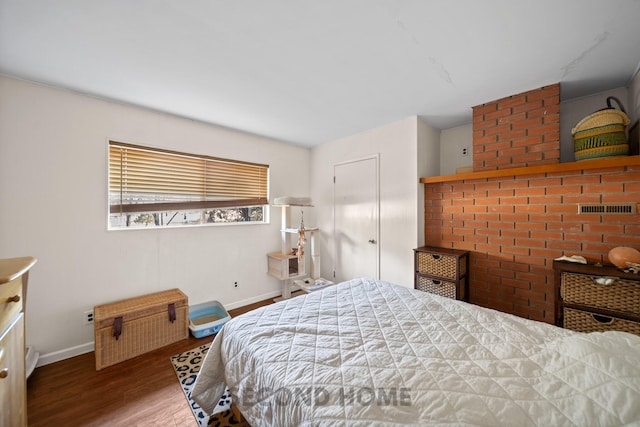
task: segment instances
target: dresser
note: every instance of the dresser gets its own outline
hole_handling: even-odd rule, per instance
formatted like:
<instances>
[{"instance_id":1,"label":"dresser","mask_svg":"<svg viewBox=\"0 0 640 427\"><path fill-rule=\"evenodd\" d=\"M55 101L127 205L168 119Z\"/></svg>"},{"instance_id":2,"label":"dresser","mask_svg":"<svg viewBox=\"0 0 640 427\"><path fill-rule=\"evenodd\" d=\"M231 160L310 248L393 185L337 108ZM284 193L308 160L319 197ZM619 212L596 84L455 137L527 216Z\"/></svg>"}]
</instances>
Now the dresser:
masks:
<instances>
[{"instance_id":1,"label":"dresser","mask_svg":"<svg viewBox=\"0 0 640 427\"><path fill-rule=\"evenodd\" d=\"M424 291L455 299L464 300L468 300L468 287L469 251L429 246L424 246L414 249L414 285L415 289Z\"/></svg>"},{"instance_id":2,"label":"dresser","mask_svg":"<svg viewBox=\"0 0 640 427\"><path fill-rule=\"evenodd\" d=\"M583 332L609 331L616 330L628 332L640 335L640 274L627 273L613 266L600 266L559 261L554 261L554 266L556 297L555 316L557 325L565 328Z\"/></svg>"},{"instance_id":3,"label":"dresser","mask_svg":"<svg viewBox=\"0 0 640 427\"><path fill-rule=\"evenodd\" d=\"M34 257L21 257L23 258L0 259L0 403L0 426L27 426L26 408L25 340L24 315L26 304L27 287L29 271L36 261Z\"/></svg>"}]
</instances>

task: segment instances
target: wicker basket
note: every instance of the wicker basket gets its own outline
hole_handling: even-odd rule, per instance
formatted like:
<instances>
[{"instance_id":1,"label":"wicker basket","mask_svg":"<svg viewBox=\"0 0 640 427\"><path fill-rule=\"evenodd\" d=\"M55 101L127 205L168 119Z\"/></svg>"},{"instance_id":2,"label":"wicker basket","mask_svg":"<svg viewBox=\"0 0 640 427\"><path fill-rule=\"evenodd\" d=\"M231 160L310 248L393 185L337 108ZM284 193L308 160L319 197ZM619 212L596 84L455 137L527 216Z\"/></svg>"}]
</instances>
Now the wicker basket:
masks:
<instances>
[{"instance_id":1,"label":"wicker basket","mask_svg":"<svg viewBox=\"0 0 640 427\"><path fill-rule=\"evenodd\" d=\"M418 272L438 276L455 279L457 276L457 257L449 255L437 254L425 252L417 252L417 264ZM466 263L461 263L460 270L466 270ZM459 271L461 276L465 274L465 271Z\"/></svg>"},{"instance_id":2,"label":"wicker basket","mask_svg":"<svg viewBox=\"0 0 640 427\"><path fill-rule=\"evenodd\" d=\"M572 130L572 134L574 134L581 131L613 124L622 124L626 127L631 121L624 111L613 108L607 108L593 113L581 120Z\"/></svg>"},{"instance_id":3,"label":"wicker basket","mask_svg":"<svg viewBox=\"0 0 640 427\"><path fill-rule=\"evenodd\" d=\"M189 331L188 297L178 289L165 291L102 305L94 307L94 325L96 370L115 364L188 337Z\"/></svg>"},{"instance_id":4,"label":"wicker basket","mask_svg":"<svg viewBox=\"0 0 640 427\"><path fill-rule=\"evenodd\" d=\"M419 275L417 278L416 289L427 292L450 298L455 299L456 297L456 283L439 280Z\"/></svg>"},{"instance_id":5,"label":"wicker basket","mask_svg":"<svg viewBox=\"0 0 640 427\"><path fill-rule=\"evenodd\" d=\"M597 314L569 308L565 308L563 326L568 329L581 332L595 332L618 331L622 331L640 335L640 323L627 320L615 317L601 315Z\"/></svg>"},{"instance_id":6,"label":"wicker basket","mask_svg":"<svg viewBox=\"0 0 640 427\"><path fill-rule=\"evenodd\" d=\"M575 161L604 157L621 156L627 156L629 151L629 146L626 142L625 144L603 146L580 150L581 151L575 151ZM624 136L624 132L622 135Z\"/></svg>"},{"instance_id":7,"label":"wicker basket","mask_svg":"<svg viewBox=\"0 0 640 427\"><path fill-rule=\"evenodd\" d=\"M617 123L598 127L592 128L577 132L574 135L574 147L575 151L603 146L623 144L626 142L626 138L624 134L625 130L625 125Z\"/></svg>"},{"instance_id":8,"label":"wicker basket","mask_svg":"<svg viewBox=\"0 0 640 427\"><path fill-rule=\"evenodd\" d=\"M576 160L581 160L602 157L627 155L629 151L625 130L630 121L626 113L619 100L614 97L607 97L607 108L595 112L584 118L572 129L572 133L574 141L574 150ZM617 103L620 109L613 108L611 104L612 99Z\"/></svg>"},{"instance_id":9,"label":"wicker basket","mask_svg":"<svg viewBox=\"0 0 640 427\"><path fill-rule=\"evenodd\" d=\"M640 307L640 288L637 281L621 279L615 280L613 284L607 285L598 284L596 280L599 276L563 272L561 282L561 296L565 302L573 303L619 311L634 313L638 311L638 307Z\"/></svg>"}]
</instances>

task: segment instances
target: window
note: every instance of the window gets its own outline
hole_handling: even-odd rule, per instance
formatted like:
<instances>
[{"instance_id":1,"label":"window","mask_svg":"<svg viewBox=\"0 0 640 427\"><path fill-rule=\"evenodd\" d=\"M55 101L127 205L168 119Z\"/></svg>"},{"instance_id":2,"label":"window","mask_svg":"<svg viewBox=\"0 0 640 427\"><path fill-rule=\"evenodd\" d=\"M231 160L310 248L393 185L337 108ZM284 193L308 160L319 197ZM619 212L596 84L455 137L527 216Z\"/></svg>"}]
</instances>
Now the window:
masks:
<instances>
[{"instance_id":1,"label":"window","mask_svg":"<svg viewBox=\"0 0 640 427\"><path fill-rule=\"evenodd\" d=\"M258 164L133 145L109 141L109 229L202 225L221 223L266 223L268 197L268 165Z\"/></svg>"}]
</instances>

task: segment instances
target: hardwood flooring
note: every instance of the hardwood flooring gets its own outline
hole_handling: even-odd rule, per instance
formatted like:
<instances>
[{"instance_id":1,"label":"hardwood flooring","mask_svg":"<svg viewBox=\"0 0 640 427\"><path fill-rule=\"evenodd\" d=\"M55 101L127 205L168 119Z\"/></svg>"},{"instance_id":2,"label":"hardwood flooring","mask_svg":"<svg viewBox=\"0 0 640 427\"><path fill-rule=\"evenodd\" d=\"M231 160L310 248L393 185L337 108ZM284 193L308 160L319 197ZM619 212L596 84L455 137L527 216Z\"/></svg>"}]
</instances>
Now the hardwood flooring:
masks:
<instances>
[{"instance_id":1,"label":"hardwood flooring","mask_svg":"<svg viewBox=\"0 0 640 427\"><path fill-rule=\"evenodd\" d=\"M28 426L52 426L176 426L193 427L197 424L175 374L169 358L174 355L212 341L213 336L197 339L191 336L189 338L127 361L96 371L94 352L89 353L44 366L35 369L27 383ZM229 311L232 317L274 302L270 299Z\"/></svg>"}]
</instances>

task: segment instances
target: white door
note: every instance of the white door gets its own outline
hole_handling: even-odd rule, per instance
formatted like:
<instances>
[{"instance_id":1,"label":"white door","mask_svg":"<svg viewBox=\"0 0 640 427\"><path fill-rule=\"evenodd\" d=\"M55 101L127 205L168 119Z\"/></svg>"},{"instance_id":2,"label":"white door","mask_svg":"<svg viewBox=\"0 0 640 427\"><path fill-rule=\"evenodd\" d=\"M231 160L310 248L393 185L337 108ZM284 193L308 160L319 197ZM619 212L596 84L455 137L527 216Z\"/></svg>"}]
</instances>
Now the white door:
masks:
<instances>
[{"instance_id":1,"label":"white door","mask_svg":"<svg viewBox=\"0 0 640 427\"><path fill-rule=\"evenodd\" d=\"M334 279L338 282L359 277L379 278L379 207L378 184L378 156L355 160L334 165L334 240L335 244L334 253Z\"/></svg>"}]
</instances>

